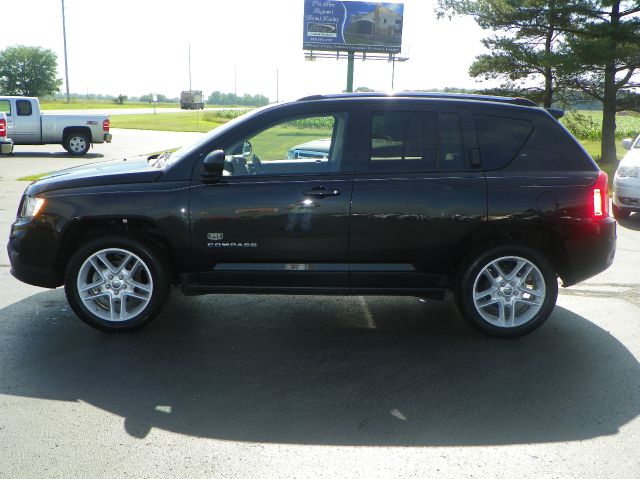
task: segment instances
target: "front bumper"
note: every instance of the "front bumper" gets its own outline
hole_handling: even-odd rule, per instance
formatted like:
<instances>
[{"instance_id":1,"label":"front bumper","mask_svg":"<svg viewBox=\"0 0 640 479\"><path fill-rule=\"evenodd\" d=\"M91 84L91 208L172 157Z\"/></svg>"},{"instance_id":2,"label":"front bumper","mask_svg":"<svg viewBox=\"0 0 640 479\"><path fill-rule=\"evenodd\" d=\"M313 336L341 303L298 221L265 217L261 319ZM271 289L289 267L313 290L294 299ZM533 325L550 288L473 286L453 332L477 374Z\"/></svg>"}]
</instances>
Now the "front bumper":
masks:
<instances>
[{"instance_id":1,"label":"front bumper","mask_svg":"<svg viewBox=\"0 0 640 479\"><path fill-rule=\"evenodd\" d=\"M627 180L614 182L613 195L613 203L616 207L640 210L640 180L636 179L632 181Z\"/></svg>"},{"instance_id":2,"label":"front bumper","mask_svg":"<svg viewBox=\"0 0 640 479\"><path fill-rule=\"evenodd\" d=\"M47 228L38 227L33 221L24 222L16 221L12 226L7 246L7 250L11 266L11 274L17 279L28 284L48 288L53 288L60 286L62 282L56 273L55 265L58 243Z\"/></svg>"},{"instance_id":3,"label":"front bumper","mask_svg":"<svg viewBox=\"0 0 640 479\"><path fill-rule=\"evenodd\" d=\"M6 140L0 140L0 154L11 154L13 150L13 146L14 146L13 140L9 139L4 139Z\"/></svg>"}]
</instances>

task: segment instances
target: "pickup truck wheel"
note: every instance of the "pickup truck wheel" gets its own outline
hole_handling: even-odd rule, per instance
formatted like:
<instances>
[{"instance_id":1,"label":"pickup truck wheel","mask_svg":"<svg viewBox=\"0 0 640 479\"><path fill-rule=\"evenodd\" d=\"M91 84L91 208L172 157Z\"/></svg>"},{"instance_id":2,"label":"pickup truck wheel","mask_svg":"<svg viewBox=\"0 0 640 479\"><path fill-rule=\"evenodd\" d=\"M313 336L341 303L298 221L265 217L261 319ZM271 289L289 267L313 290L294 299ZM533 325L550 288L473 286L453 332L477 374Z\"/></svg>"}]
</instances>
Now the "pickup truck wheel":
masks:
<instances>
[{"instance_id":1,"label":"pickup truck wheel","mask_svg":"<svg viewBox=\"0 0 640 479\"><path fill-rule=\"evenodd\" d=\"M75 156L79 156L83 155L87 153L89 149L91 144L90 137L86 133L78 132L72 132L66 136L63 142L63 146L67 152Z\"/></svg>"},{"instance_id":2,"label":"pickup truck wheel","mask_svg":"<svg viewBox=\"0 0 640 479\"><path fill-rule=\"evenodd\" d=\"M531 249L520 245L501 245L482 252L469 262L462 275L456 294L457 303L462 313L473 326L487 334L500 337L517 337L533 331L545 322L555 306L558 290L557 277L554 270L545 257Z\"/></svg>"},{"instance_id":3,"label":"pickup truck wheel","mask_svg":"<svg viewBox=\"0 0 640 479\"><path fill-rule=\"evenodd\" d=\"M160 311L169 294L169 279L161 258L150 248L136 241L123 237L113 236L96 239L85 244L73 255L67 267L65 278L65 292L70 305L76 314L85 322L91 326L106 331L124 331L136 329L149 323Z\"/></svg>"}]
</instances>

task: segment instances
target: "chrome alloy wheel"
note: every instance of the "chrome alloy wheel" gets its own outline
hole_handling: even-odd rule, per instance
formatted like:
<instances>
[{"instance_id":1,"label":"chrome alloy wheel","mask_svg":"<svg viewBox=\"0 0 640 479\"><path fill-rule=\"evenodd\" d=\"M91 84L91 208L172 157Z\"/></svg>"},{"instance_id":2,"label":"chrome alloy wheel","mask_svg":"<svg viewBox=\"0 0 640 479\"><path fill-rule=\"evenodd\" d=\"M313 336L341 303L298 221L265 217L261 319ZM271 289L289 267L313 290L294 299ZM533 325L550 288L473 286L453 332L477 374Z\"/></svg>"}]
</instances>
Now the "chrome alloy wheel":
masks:
<instances>
[{"instance_id":1,"label":"chrome alloy wheel","mask_svg":"<svg viewBox=\"0 0 640 479\"><path fill-rule=\"evenodd\" d=\"M514 328L525 324L533 319L543 306L546 294L546 288L543 275L536 265L524 258L516 256L505 256L492 261L481 270L474 281L473 292L473 303L480 316L489 323L499 328Z\"/></svg>"},{"instance_id":2,"label":"chrome alloy wheel","mask_svg":"<svg viewBox=\"0 0 640 479\"><path fill-rule=\"evenodd\" d=\"M75 136L69 139L69 148L72 152L77 153L84 152L87 148L87 139L82 136Z\"/></svg>"},{"instance_id":3,"label":"chrome alloy wheel","mask_svg":"<svg viewBox=\"0 0 640 479\"><path fill-rule=\"evenodd\" d=\"M135 317L144 310L151 300L153 291L153 280L148 266L136 255L126 250L117 248L109 248L94 253L85 260L80 269L77 278L77 288L80 299L85 307L94 314L103 320L116 322L129 320Z\"/></svg>"}]
</instances>

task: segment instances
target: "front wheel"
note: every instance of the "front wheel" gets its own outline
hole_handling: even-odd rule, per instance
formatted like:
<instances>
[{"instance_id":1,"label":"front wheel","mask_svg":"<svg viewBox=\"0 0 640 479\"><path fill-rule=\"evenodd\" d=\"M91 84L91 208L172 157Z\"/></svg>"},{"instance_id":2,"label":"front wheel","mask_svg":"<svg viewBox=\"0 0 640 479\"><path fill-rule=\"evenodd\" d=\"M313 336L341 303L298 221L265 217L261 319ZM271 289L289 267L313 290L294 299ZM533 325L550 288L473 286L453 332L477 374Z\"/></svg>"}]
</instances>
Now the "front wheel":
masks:
<instances>
[{"instance_id":1,"label":"front wheel","mask_svg":"<svg viewBox=\"0 0 640 479\"><path fill-rule=\"evenodd\" d=\"M505 245L492 248L478 255L468 263L461 277L456 294L457 303L463 314L472 325L483 332L494 336L505 337L514 337L526 334L541 326L551 313L555 305L558 292L557 278L555 272L545 257L527 247L516 245Z\"/></svg>"},{"instance_id":2,"label":"front wheel","mask_svg":"<svg viewBox=\"0 0 640 479\"><path fill-rule=\"evenodd\" d=\"M128 238L114 236L96 239L82 246L71 259L67 267L65 278L65 292L69 303L76 314L86 323L96 328L107 331L123 331L136 329L150 322L160 311L169 293L169 282L167 273L159 256L149 247Z\"/></svg>"},{"instance_id":3,"label":"front wheel","mask_svg":"<svg viewBox=\"0 0 640 479\"><path fill-rule=\"evenodd\" d=\"M62 145L68 153L75 156L79 156L83 155L87 153L89 149L91 144L91 140L89 136L85 133L79 132L72 132L65 137Z\"/></svg>"}]
</instances>

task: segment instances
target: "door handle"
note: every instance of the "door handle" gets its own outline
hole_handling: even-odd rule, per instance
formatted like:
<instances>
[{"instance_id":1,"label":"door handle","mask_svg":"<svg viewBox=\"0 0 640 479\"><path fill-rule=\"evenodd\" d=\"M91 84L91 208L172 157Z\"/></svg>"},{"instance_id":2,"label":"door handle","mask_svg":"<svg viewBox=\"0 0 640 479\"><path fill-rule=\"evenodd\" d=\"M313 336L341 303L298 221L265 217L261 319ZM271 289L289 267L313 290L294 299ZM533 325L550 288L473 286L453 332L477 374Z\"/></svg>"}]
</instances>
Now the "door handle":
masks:
<instances>
[{"instance_id":1,"label":"door handle","mask_svg":"<svg viewBox=\"0 0 640 479\"><path fill-rule=\"evenodd\" d=\"M331 196L337 196L341 194L341 191L337 189L327 189L323 186L315 187L309 190L303 192L304 195L309 196L313 196L321 198Z\"/></svg>"}]
</instances>

